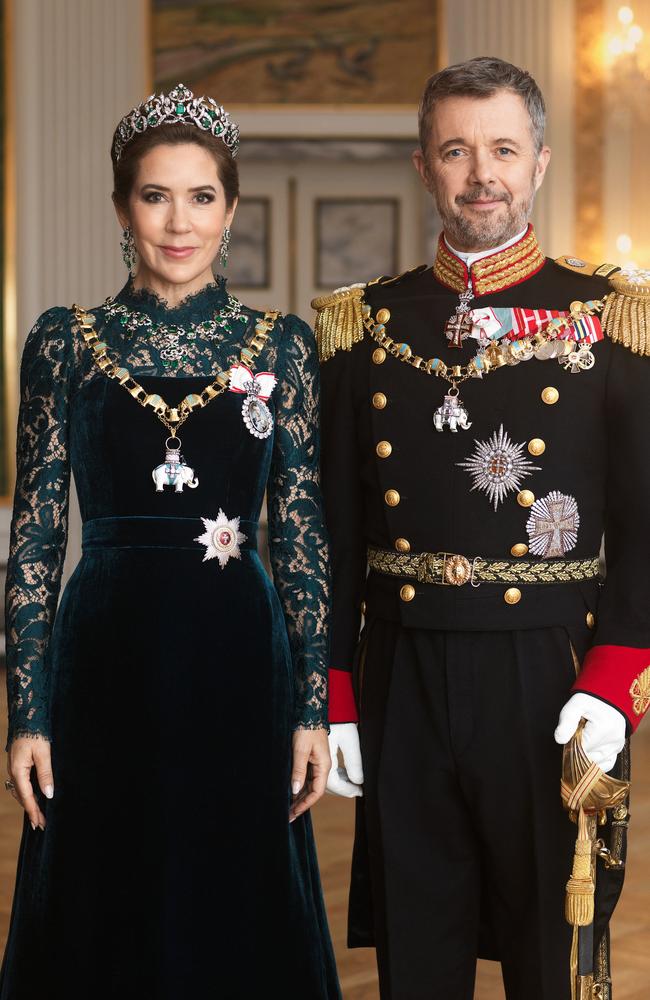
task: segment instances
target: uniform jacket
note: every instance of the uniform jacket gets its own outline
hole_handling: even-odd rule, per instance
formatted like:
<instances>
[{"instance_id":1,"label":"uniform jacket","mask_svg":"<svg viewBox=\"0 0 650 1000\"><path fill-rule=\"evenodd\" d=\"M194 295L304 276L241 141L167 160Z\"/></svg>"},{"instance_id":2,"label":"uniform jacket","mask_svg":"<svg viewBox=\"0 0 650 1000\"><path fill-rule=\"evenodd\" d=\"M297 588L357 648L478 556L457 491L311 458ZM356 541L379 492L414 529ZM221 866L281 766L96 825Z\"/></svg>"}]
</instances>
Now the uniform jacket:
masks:
<instances>
[{"instance_id":1,"label":"uniform jacket","mask_svg":"<svg viewBox=\"0 0 650 1000\"><path fill-rule=\"evenodd\" d=\"M344 722L358 719L350 676L363 615L385 617L411 627L451 630L511 630L564 625L569 639L581 635L580 653L587 649L575 686L619 708L633 731L650 704L650 464L646 459L650 421L650 363L641 329L630 335L630 302L644 320L643 286L631 286L632 296L616 292L618 307L603 321L605 337L593 345L594 367L572 373L555 359L522 361L467 380L458 388L472 425L466 429L436 431L432 418L449 388L448 383L381 350L359 318L359 305L370 306L369 320L388 309L385 331L395 343L407 343L414 355L464 366L476 353L479 343L470 337L459 347L451 347L443 331L469 278L466 267L441 241L434 267L423 266L396 278L381 278L358 292L341 290L334 296L316 301L321 331L334 302L350 299L354 307L341 311L340 349L323 351L322 376L322 475L333 568L333 610L331 636L330 721ZM573 301L602 300L612 293L613 266L596 267L574 258L546 259L531 229L519 244L471 265L475 294L471 307L568 310ZM450 553L501 560L544 560L533 551L547 527L555 539L552 558L567 562L598 557L604 534L606 576L573 582L442 585L393 577L368 569L367 547L413 553ZM496 442L504 446L519 481L495 503L471 471Z\"/></svg>"}]
</instances>

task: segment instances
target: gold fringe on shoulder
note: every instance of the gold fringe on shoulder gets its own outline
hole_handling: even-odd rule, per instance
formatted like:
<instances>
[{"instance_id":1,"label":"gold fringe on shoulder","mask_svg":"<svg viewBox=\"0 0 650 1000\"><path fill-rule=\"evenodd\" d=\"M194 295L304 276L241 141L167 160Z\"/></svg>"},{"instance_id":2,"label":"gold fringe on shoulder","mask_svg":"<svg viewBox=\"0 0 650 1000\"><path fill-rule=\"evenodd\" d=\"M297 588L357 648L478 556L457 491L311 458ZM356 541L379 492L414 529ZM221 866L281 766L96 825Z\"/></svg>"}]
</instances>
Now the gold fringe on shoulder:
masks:
<instances>
[{"instance_id":1,"label":"gold fringe on shoulder","mask_svg":"<svg viewBox=\"0 0 650 1000\"><path fill-rule=\"evenodd\" d=\"M328 295L315 298L310 305L317 311L315 323L315 332L321 361L329 360L339 350L351 350L352 346L363 339L364 331L362 309L365 285L357 284L339 289Z\"/></svg>"},{"instance_id":2,"label":"gold fringe on shoulder","mask_svg":"<svg viewBox=\"0 0 650 1000\"><path fill-rule=\"evenodd\" d=\"M626 270L611 275L609 281L614 291L607 297L601 320L603 328L612 341L621 344L637 354L650 356L650 270Z\"/></svg>"}]
</instances>

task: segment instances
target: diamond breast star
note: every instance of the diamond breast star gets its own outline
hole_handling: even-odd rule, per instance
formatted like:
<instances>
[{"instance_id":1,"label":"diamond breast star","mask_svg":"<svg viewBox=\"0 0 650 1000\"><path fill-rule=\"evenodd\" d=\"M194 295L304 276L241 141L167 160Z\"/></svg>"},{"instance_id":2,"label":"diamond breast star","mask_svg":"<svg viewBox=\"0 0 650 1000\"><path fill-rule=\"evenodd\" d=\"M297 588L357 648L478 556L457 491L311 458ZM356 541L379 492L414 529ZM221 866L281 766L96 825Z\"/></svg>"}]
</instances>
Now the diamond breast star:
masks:
<instances>
[{"instance_id":1,"label":"diamond breast star","mask_svg":"<svg viewBox=\"0 0 650 1000\"><path fill-rule=\"evenodd\" d=\"M494 432L488 440L484 441L475 440L475 450L467 460L456 464L460 467L465 468L471 475L473 482L472 491L478 490L486 494L495 511L500 503L504 501L508 493L519 490L522 480L533 472L542 470L522 455L525 443L515 444L511 440L501 424L498 432Z\"/></svg>"}]
</instances>

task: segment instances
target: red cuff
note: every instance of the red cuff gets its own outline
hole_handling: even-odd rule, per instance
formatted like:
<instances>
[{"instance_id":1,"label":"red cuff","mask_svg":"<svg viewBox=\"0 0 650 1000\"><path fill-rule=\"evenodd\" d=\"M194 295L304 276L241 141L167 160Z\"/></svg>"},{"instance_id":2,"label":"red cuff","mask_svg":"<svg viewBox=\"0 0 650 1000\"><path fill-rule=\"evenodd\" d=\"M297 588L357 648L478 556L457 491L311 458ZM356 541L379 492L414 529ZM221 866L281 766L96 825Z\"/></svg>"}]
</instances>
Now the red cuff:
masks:
<instances>
[{"instance_id":1,"label":"red cuff","mask_svg":"<svg viewBox=\"0 0 650 1000\"><path fill-rule=\"evenodd\" d=\"M591 648L586 654L581 672L572 689L594 695L619 709L627 717L633 732L637 727L650 706L650 649L645 649L611 645L598 645Z\"/></svg>"},{"instance_id":2,"label":"red cuff","mask_svg":"<svg viewBox=\"0 0 650 1000\"><path fill-rule=\"evenodd\" d=\"M328 675L329 685L328 715L330 724L353 722L357 722L359 717L353 690L351 672L343 670L330 668Z\"/></svg>"}]
</instances>

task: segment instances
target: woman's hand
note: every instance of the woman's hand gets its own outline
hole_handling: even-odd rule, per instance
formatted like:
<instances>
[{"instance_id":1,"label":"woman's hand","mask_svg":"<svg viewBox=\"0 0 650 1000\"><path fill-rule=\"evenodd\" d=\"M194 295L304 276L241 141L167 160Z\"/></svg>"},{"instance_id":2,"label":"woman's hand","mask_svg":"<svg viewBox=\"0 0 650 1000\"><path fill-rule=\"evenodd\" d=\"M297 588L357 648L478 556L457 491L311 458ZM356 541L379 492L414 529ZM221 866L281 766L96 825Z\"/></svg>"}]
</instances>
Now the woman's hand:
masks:
<instances>
[{"instance_id":1,"label":"woman's hand","mask_svg":"<svg viewBox=\"0 0 650 1000\"><path fill-rule=\"evenodd\" d=\"M289 815L290 823L309 809L323 796L331 764L327 731L323 729L297 729L293 735L293 760L291 781L292 785L292 803Z\"/></svg>"},{"instance_id":2,"label":"woman's hand","mask_svg":"<svg viewBox=\"0 0 650 1000\"><path fill-rule=\"evenodd\" d=\"M42 737L17 737L11 744L8 754L8 774L15 787L11 793L26 811L33 829L39 828L44 831L46 823L45 817L39 807L35 797L30 777L32 767L35 767L39 786L46 798L51 799L54 794L54 784L52 771L50 743Z\"/></svg>"}]
</instances>

